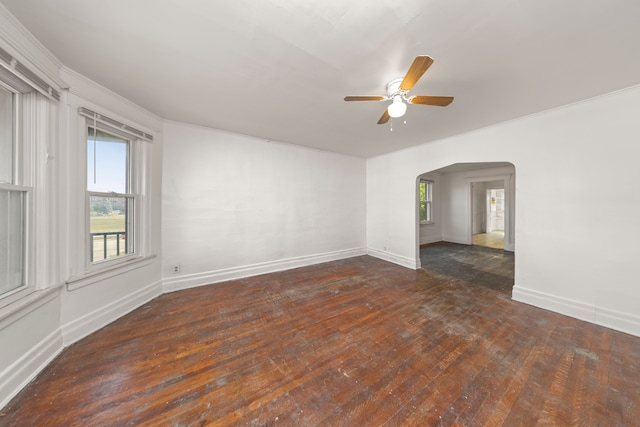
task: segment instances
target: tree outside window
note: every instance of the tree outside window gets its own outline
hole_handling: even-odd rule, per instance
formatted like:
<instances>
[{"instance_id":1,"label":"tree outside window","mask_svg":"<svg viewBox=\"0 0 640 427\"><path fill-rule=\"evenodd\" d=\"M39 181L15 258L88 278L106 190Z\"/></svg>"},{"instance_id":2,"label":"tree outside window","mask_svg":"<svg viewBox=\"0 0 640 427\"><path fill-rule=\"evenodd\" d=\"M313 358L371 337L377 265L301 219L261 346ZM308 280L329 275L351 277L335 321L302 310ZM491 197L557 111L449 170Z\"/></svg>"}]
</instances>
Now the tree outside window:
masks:
<instances>
[{"instance_id":1,"label":"tree outside window","mask_svg":"<svg viewBox=\"0 0 640 427\"><path fill-rule=\"evenodd\" d=\"M424 223L428 223L433 222L432 211L432 206L433 182L425 180L420 180L419 188L420 194L420 222Z\"/></svg>"}]
</instances>

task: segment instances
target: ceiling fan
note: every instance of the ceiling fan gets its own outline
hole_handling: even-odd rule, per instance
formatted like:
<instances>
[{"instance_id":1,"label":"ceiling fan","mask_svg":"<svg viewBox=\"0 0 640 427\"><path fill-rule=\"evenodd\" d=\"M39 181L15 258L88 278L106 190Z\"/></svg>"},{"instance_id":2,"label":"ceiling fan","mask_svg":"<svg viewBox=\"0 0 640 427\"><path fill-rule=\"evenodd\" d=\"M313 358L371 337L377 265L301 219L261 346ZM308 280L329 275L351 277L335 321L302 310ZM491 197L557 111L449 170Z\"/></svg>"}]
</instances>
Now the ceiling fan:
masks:
<instances>
[{"instance_id":1,"label":"ceiling fan","mask_svg":"<svg viewBox=\"0 0 640 427\"><path fill-rule=\"evenodd\" d=\"M386 123L391 118L401 117L405 114L407 107L405 101L410 104L416 104L438 106L447 106L453 101L454 97L442 96L407 96L408 93L414 86L434 61L431 57L424 55L422 56L417 56L404 77L395 79L388 83L386 87L387 91L387 96L345 96L344 101L383 101L392 100L392 102L388 107L380 118L377 123L382 124Z\"/></svg>"}]
</instances>

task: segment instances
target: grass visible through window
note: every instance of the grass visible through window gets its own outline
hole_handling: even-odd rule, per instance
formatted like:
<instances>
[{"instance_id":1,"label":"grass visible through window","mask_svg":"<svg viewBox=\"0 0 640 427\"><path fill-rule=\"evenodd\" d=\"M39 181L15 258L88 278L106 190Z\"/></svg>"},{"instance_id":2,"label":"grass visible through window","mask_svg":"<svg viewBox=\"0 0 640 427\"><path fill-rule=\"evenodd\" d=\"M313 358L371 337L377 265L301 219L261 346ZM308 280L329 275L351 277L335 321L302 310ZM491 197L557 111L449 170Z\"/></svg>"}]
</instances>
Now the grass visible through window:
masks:
<instances>
[{"instance_id":1,"label":"grass visible through window","mask_svg":"<svg viewBox=\"0 0 640 427\"><path fill-rule=\"evenodd\" d=\"M90 217L90 227L92 233L96 233L125 231L126 222L124 214L114 214L116 215L98 216L94 216Z\"/></svg>"}]
</instances>

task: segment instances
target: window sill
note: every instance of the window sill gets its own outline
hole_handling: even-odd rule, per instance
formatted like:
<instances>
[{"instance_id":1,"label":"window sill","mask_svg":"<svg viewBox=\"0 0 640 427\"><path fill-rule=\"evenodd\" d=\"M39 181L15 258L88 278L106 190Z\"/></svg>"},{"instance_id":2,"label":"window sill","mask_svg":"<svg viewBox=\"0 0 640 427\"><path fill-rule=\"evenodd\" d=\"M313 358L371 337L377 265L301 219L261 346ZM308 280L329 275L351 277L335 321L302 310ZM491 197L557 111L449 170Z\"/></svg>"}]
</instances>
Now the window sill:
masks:
<instances>
[{"instance_id":1,"label":"window sill","mask_svg":"<svg viewBox=\"0 0 640 427\"><path fill-rule=\"evenodd\" d=\"M433 221L421 221L420 223L421 227L423 225L433 225L436 223Z\"/></svg>"},{"instance_id":2,"label":"window sill","mask_svg":"<svg viewBox=\"0 0 640 427\"><path fill-rule=\"evenodd\" d=\"M89 272L82 276L69 278L66 282L67 291L71 291L123 274L150 265L156 257L156 255L151 255L153 256L135 258L103 269Z\"/></svg>"}]
</instances>

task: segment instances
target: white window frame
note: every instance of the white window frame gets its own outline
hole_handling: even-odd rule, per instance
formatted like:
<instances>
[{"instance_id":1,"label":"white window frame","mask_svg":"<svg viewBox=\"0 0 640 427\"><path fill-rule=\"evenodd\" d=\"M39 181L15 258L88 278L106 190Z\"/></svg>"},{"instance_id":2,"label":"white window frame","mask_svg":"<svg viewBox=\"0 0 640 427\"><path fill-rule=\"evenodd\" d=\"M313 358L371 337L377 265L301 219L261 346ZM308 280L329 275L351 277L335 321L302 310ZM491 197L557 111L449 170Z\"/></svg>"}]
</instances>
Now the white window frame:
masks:
<instances>
[{"instance_id":1,"label":"white window frame","mask_svg":"<svg viewBox=\"0 0 640 427\"><path fill-rule=\"evenodd\" d=\"M82 207L85 226L82 234L84 243L82 256L83 262L82 273L71 277L67 281L67 288L71 290L86 286L105 278L114 276L146 264L153 256L151 252L150 235L149 200L147 186L149 182L149 168L150 144L153 140L153 136L149 133L140 130L136 127L125 123L120 119L114 119L114 115L100 111L94 107L89 108L80 106L78 112L79 136L81 140L81 153L82 165L79 169L82 173L83 187L83 202ZM91 262L90 231L90 195L113 197L130 197L135 201L129 227L132 231L132 235L127 235L127 239L132 238L134 247L133 252L120 256L95 262ZM123 138L129 141L129 180L127 193L110 193L90 192L87 187L87 144L91 136L89 128L95 126L100 130Z\"/></svg>"},{"instance_id":2,"label":"white window frame","mask_svg":"<svg viewBox=\"0 0 640 427\"><path fill-rule=\"evenodd\" d=\"M87 128L86 143L89 143L93 137L92 131L95 129L123 139L127 145L127 163L126 167L127 179L126 188L124 193L119 193L115 192L109 193L86 190L86 204L87 226L86 253L88 265L108 264L117 264L115 261L123 260L124 263L128 258L136 257L136 236L137 226L139 222L137 219L136 206L139 199L136 186L139 180L134 178L138 168L135 167L136 161L134 146L134 142L131 137L125 136L106 129L98 123L91 123ZM107 258L99 260L92 259L92 255L93 249L92 244L90 224L90 201L91 197L115 197L124 198L132 202L132 205L127 204L127 225L125 229L127 236L125 240L125 254L112 258Z\"/></svg>"},{"instance_id":3,"label":"white window frame","mask_svg":"<svg viewBox=\"0 0 640 427\"><path fill-rule=\"evenodd\" d=\"M33 276L33 265L32 258L34 245L32 237L33 221L33 190L29 183L29 176L32 148L27 146L28 142L23 137L24 115L28 114L22 103L23 94L18 88L14 87L0 78L0 86L13 94L13 106L12 169L12 182L0 182L0 189L24 193L25 202L23 213L23 223L24 229L22 253L22 285L0 295L0 308L8 305L25 297L36 290ZM29 120L32 124L35 120Z\"/></svg>"},{"instance_id":4,"label":"white window frame","mask_svg":"<svg viewBox=\"0 0 640 427\"><path fill-rule=\"evenodd\" d=\"M419 216L423 202L425 207L425 219L420 218L420 224L434 224L433 215L433 193L434 181L426 179L420 179L418 187L418 214ZM425 185L425 198L424 202L421 198L420 186Z\"/></svg>"}]
</instances>

